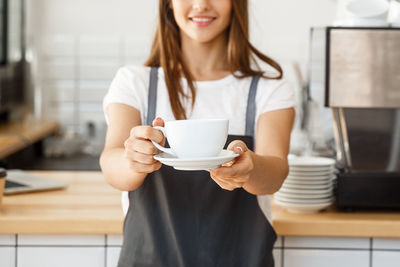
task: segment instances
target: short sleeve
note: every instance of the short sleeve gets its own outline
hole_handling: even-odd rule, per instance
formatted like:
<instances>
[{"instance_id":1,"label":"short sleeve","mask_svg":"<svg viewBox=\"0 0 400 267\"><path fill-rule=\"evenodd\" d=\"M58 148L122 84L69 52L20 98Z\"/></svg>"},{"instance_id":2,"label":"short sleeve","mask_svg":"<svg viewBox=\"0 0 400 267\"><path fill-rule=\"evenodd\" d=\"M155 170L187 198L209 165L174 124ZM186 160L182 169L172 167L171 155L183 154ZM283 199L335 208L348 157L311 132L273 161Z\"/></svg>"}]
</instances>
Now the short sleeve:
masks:
<instances>
[{"instance_id":1,"label":"short sleeve","mask_svg":"<svg viewBox=\"0 0 400 267\"><path fill-rule=\"evenodd\" d=\"M108 121L106 110L107 106L112 103L119 103L127 105L139 110L141 116L143 121L144 112L146 107L147 91L147 86L144 77L146 76L145 71L141 70L136 67L121 67L117 72L113 80L112 81L109 89L103 100L103 109L107 123Z\"/></svg>"},{"instance_id":2,"label":"short sleeve","mask_svg":"<svg viewBox=\"0 0 400 267\"><path fill-rule=\"evenodd\" d=\"M256 100L257 108L257 114L260 115L263 113L270 111L288 108L295 107L296 103L294 87L290 83L283 79L281 80L274 80L260 79L259 86L257 92Z\"/></svg>"}]
</instances>

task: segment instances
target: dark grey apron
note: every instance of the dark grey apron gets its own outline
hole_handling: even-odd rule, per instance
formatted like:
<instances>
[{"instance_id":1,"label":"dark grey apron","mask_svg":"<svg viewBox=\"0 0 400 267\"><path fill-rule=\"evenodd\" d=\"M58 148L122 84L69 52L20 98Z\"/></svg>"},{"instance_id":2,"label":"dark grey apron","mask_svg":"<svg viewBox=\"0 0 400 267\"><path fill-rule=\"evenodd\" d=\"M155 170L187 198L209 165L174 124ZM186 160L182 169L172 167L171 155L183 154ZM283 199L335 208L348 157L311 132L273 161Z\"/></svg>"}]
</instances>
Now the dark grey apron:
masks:
<instances>
[{"instance_id":1,"label":"dark grey apron","mask_svg":"<svg viewBox=\"0 0 400 267\"><path fill-rule=\"evenodd\" d=\"M156 267L160 266L175 267L207 267L211 266L232 267L237 266L256 267L260 266L267 267L274 266L272 251L276 238L275 232L259 207L256 196L249 193L241 188L230 191L222 189L210 178L210 174L205 171L180 171L168 166L163 165L161 169L148 175L142 185L136 190L129 192L129 207L125 220L123 242L118 267L130 267L137 266ZM233 140L241 140L245 142L249 149L253 150L253 142L255 115L255 98L259 77L253 77L249 92L246 120L246 136L228 136L227 146ZM155 117L157 86L157 68L152 68L150 77L149 99L147 124L150 125Z\"/></svg>"}]
</instances>

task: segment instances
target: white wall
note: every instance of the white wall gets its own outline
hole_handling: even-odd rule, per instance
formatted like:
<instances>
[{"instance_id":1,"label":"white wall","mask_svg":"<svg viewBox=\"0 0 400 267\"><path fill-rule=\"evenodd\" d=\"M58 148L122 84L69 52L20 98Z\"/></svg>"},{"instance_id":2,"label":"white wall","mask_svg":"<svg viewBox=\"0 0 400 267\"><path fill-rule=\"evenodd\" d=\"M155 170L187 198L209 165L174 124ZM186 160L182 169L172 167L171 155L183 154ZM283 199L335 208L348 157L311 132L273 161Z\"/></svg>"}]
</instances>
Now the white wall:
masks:
<instances>
[{"instance_id":1,"label":"white wall","mask_svg":"<svg viewBox=\"0 0 400 267\"><path fill-rule=\"evenodd\" d=\"M28 0L28 40L37 55L37 92L41 92L43 102L40 106L45 117L59 119L65 127L80 131L87 121L104 122L101 107L101 100L106 91L113 76L119 66L130 63L141 64L147 56L155 28L157 8L157 1L125 0ZM292 70L292 62L299 62L304 72L308 55L308 39L310 26L329 25L334 20L335 6L334 0L308 0L304 1L292 0L250 0L251 39L258 48L280 62L291 80L295 81Z\"/></svg>"}]
</instances>

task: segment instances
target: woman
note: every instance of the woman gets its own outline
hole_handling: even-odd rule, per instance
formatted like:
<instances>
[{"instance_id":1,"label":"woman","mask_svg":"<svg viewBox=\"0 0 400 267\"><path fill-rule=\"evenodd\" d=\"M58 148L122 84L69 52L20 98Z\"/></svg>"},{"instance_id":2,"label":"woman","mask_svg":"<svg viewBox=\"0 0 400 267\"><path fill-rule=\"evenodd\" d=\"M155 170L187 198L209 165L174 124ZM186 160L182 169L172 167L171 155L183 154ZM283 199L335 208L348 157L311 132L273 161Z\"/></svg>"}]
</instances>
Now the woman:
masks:
<instances>
[{"instance_id":1,"label":"woman","mask_svg":"<svg viewBox=\"0 0 400 267\"><path fill-rule=\"evenodd\" d=\"M105 147L100 159L101 168L107 181L116 188L130 193L125 195L124 204L130 203L124 223L124 239L118 267L147 266L273 266L272 250L276 235L270 223L268 198L265 217L258 204L257 195L272 194L278 190L288 173L287 157L291 130L294 118L294 91L282 79L282 70L277 63L254 48L248 41L248 0L160 0L158 26L151 53L145 67L126 66L119 70L104 100L104 107L108 124L108 128ZM237 159L216 169L207 171L177 171L154 160L153 155L159 153L150 141L164 145L165 140L161 132L150 126L164 126L164 120L200 118L230 118L228 149L240 154ZM258 68L254 56L271 66L275 71L267 75Z\"/></svg>"}]
</instances>

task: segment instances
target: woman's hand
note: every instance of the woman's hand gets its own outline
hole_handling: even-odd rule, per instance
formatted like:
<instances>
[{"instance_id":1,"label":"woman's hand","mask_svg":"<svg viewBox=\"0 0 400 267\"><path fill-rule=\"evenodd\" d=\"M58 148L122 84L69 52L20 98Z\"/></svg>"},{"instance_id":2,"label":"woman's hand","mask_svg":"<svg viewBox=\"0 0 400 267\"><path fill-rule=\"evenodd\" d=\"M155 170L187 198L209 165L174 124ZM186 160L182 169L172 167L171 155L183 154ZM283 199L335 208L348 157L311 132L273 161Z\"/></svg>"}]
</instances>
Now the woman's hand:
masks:
<instances>
[{"instance_id":1,"label":"woman's hand","mask_svg":"<svg viewBox=\"0 0 400 267\"><path fill-rule=\"evenodd\" d=\"M135 127L131 129L130 136L124 143L125 151L124 155L130 162L130 168L134 171L138 173L150 173L155 171L161 168L162 164L161 162L157 161L152 157L160 151L150 142L152 141L156 142L164 146L165 142L165 139L161 131L149 126L140 125ZM153 126L164 126L164 122L161 118L157 118L152 122Z\"/></svg>"},{"instance_id":2,"label":"woman's hand","mask_svg":"<svg viewBox=\"0 0 400 267\"><path fill-rule=\"evenodd\" d=\"M230 143L227 149L235 152L240 155L232 161L228 163L223 165L217 169L209 170L212 179L223 189L231 191L237 188L240 188L249 181L251 173L254 168L254 159L253 161L254 153L248 149L245 143L239 140L235 140Z\"/></svg>"}]
</instances>

